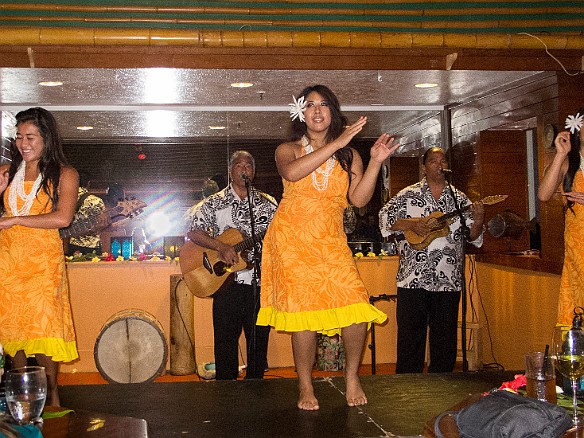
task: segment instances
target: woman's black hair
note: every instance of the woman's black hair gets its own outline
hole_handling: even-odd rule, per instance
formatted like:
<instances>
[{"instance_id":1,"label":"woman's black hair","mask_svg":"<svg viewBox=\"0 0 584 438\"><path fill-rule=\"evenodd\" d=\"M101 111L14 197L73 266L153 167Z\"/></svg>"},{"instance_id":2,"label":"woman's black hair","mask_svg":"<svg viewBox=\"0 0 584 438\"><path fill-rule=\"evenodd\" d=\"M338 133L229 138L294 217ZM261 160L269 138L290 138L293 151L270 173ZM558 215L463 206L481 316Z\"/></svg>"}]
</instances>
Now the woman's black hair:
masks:
<instances>
[{"instance_id":1,"label":"woman's black hair","mask_svg":"<svg viewBox=\"0 0 584 438\"><path fill-rule=\"evenodd\" d=\"M563 188L564 192L571 192L575 175L580 166L580 148L581 144L580 139L580 131L574 130L576 132L570 134L571 149L568 154L568 169L563 181ZM584 116L584 107L581 107L577 112L580 116ZM568 201L566 206L571 210L574 203L573 201Z\"/></svg>"},{"instance_id":2,"label":"woman's black hair","mask_svg":"<svg viewBox=\"0 0 584 438\"><path fill-rule=\"evenodd\" d=\"M314 85L305 88L296 98L297 100L303 97L306 99L309 94L313 92L317 93L327 102L331 115L331 123L324 142L329 143L339 137L344 131L348 123L347 118L342 114L337 96L327 87L323 85ZM349 175L349 182L352 179L351 168L353 160L353 151L348 145L335 152L334 156L339 162L341 166ZM297 118L292 121L291 130L291 141L297 141L307 134L307 127L305 122L301 121Z\"/></svg>"},{"instance_id":3,"label":"woman's black hair","mask_svg":"<svg viewBox=\"0 0 584 438\"><path fill-rule=\"evenodd\" d=\"M44 147L42 155L39 162L39 170L42 176L41 186L40 187L49 197L52 204L52 210L56 208L59 196L58 191L61 171L62 167L68 165L63 151L61 138L55 118L48 110L38 107L34 107L20 112L16 114L16 126L26 123L32 123L37 127L44 143ZM9 184L11 183L23 159L16 146L15 142L12 142L11 151L11 162L9 170ZM5 207L0 197L0 211L5 211Z\"/></svg>"}]
</instances>

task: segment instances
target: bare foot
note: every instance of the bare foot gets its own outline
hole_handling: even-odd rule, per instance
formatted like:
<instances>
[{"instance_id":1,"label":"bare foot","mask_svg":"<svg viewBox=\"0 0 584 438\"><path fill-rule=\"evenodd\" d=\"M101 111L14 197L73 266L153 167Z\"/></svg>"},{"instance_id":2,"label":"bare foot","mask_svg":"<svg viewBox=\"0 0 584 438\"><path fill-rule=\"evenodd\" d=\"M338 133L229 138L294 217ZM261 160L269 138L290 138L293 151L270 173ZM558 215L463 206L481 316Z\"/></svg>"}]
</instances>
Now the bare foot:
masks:
<instances>
[{"instance_id":1,"label":"bare foot","mask_svg":"<svg viewBox=\"0 0 584 438\"><path fill-rule=\"evenodd\" d=\"M352 378L346 378L346 397L348 406L352 407L365 405L368 403L367 398L361 386L360 381L358 377Z\"/></svg>"},{"instance_id":2,"label":"bare foot","mask_svg":"<svg viewBox=\"0 0 584 438\"><path fill-rule=\"evenodd\" d=\"M302 410L319 410L319 406L318 401L316 398L312 387L308 388L300 389L300 392L297 407Z\"/></svg>"}]
</instances>

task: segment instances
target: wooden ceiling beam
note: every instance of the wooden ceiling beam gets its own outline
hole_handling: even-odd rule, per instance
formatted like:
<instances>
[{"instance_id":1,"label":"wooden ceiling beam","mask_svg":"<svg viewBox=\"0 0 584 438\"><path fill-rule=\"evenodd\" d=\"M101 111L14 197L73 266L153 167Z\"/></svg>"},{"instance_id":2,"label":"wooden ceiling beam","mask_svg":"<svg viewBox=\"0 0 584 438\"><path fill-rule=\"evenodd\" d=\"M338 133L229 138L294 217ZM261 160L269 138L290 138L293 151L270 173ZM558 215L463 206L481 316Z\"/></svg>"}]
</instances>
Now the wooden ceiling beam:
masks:
<instances>
[{"instance_id":1,"label":"wooden ceiling beam","mask_svg":"<svg viewBox=\"0 0 584 438\"><path fill-rule=\"evenodd\" d=\"M118 46L15 46L0 46L0 67L73 68L146 68L155 67L182 68L298 70L364 70L368 69L391 70L447 70L540 71L558 71L564 69L574 72L581 71L584 50L551 50L555 59L543 50L527 49L471 49L449 48L375 49L339 48L207 48Z\"/></svg>"}]
</instances>

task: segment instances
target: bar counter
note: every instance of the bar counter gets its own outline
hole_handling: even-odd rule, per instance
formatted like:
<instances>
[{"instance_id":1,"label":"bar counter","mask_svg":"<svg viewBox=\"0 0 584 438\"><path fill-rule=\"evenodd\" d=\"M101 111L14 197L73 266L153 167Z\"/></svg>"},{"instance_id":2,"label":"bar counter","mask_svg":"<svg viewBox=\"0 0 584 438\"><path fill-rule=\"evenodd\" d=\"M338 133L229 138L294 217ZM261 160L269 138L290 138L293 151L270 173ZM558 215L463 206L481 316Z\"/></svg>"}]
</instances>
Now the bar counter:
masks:
<instances>
[{"instance_id":1,"label":"bar counter","mask_svg":"<svg viewBox=\"0 0 584 438\"><path fill-rule=\"evenodd\" d=\"M475 262L474 256L468 256L466 266L469 297L473 300L468 306L467 321L478 329L467 330L467 340L477 346L479 362L487 363L496 362L508 369L523 369L524 352L543 349L550 341L552 328L555 324L560 276L522 269L507 268L492 264ZM170 334L170 276L180 274L178 263L166 261L139 262L83 262L67 263L72 307L80 359L61 366L61 372L97 372L94 356L94 347L101 330L117 313L133 309L140 309L153 315L159 324L168 346ZM396 294L395 277L398 261L397 256L355 258L357 267L371 296ZM212 298L194 298L194 324L196 363L213 362ZM375 305L389 316L383 325L376 325L376 363L395 363L396 348L395 301L376 301ZM290 334L271 331L268 355L269 367L293 366ZM363 363L371 363L369 351L365 349ZM245 353L243 337L240 344Z\"/></svg>"},{"instance_id":2,"label":"bar counter","mask_svg":"<svg viewBox=\"0 0 584 438\"><path fill-rule=\"evenodd\" d=\"M127 314L128 309L140 309L152 315L159 324L169 346L170 331L170 276L180 274L178 263L165 261L123 262L81 262L67 263L67 270L70 286L70 293L80 358L73 362L61 365L61 372L95 372L97 369L94 358L94 347L102 329L120 312ZM357 259L357 266L371 294L395 294L395 271L397 264L397 258L384 256L383 260L376 258ZM212 298L195 298L194 312L196 363L213 362ZM388 314L388 321L377 329L377 362L390 362L395 354L395 303L381 302L375 305ZM268 359L270 367L293 366L290 334L280 333L273 330L270 336ZM370 362L369 355L365 354L365 364ZM240 344L245 352L243 335Z\"/></svg>"}]
</instances>

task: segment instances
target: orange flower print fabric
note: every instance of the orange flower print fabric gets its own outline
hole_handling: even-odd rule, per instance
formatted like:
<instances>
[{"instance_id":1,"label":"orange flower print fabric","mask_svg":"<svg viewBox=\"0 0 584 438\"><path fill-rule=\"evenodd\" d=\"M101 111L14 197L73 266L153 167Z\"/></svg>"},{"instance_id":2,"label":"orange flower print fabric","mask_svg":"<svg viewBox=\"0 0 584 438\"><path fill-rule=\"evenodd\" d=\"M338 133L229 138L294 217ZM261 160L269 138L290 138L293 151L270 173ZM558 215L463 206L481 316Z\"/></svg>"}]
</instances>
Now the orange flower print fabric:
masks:
<instances>
[{"instance_id":1,"label":"orange flower print fabric","mask_svg":"<svg viewBox=\"0 0 584 438\"><path fill-rule=\"evenodd\" d=\"M57 230L31 228L20 226L14 226L8 229L0 230L0 339L6 354L13 356L18 350L24 350L27 357L43 353L58 362L69 362L78 357L71 311L67 278L65 272L65 263L61 240ZM35 215L50 211L51 205L48 197L42 189L34 201L29 215ZM8 192L13 188L9 186L4 195L4 205L8 207ZM32 188L32 182L25 181L25 192L29 193ZM11 216L10 208L7 208L7 215ZM23 202L18 198L20 208Z\"/></svg>"},{"instance_id":2,"label":"orange flower print fabric","mask_svg":"<svg viewBox=\"0 0 584 438\"><path fill-rule=\"evenodd\" d=\"M574 307L579 306L584 307L584 246L581 244L584 237L584 205L575 203L571 210L567 209L565 213L565 221L564 240L565 250L559 297L558 316L558 323L571 326L574 315ZM572 191L584 192L584 176L579 169L575 175Z\"/></svg>"},{"instance_id":3,"label":"orange flower print fabric","mask_svg":"<svg viewBox=\"0 0 584 438\"><path fill-rule=\"evenodd\" d=\"M278 330L293 332L307 330L319 332L331 336L340 333L340 329L356 323L381 323L388 317L369 303L368 293L359 275L343 229L343 213L348 204L346 196L348 185L348 175L336 161L325 190L319 191L313 185L312 174L295 183L283 179L284 190L283 197L265 236L262 253L261 308L258 317L258 325L271 325ZM323 175L317 174L317 182L322 182Z\"/></svg>"}]
</instances>

